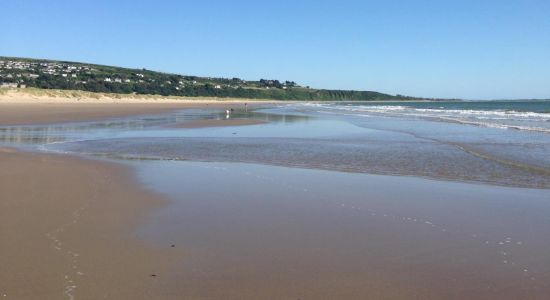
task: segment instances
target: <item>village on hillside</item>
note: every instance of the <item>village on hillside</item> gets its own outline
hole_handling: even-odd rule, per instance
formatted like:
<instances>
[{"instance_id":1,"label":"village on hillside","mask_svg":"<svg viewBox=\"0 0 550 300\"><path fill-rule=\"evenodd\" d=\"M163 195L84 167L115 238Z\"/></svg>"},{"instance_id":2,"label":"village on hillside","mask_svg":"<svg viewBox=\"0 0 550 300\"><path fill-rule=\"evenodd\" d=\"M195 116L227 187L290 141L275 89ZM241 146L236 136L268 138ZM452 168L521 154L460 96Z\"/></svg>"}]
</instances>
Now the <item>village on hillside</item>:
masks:
<instances>
[{"instance_id":1,"label":"village on hillside","mask_svg":"<svg viewBox=\"0 0 550 300\"><path fill-rule=\"evenodd\" d=\"M0 62L0 81L1 87L21 88L25 88L27 83L38 78L42 75L60 76L67 79L71 78L74 79L78 78L78 74L83 72L89 74L96 70L88 66L78 66L64 63L50 62L37 62L13 60L8 60L2 59ZM80 79L79 83L85 84L87 82Z\"/></svg>"},{"instance_id":2,"label":"village on hillside","mask_svg":"<svg viewBox=\"0 0 550 300\"><path fill-rule=\"evenodd\" d=\"M0 58L0 86L11 88L24 88L41 79L50 79L63 80L74 85L86 85L92 83L102 82L109 84L139 84L158 83L162 87L167 86L177 90L183 89L187 85L203 85L210 84L213 89L232 88L236 89L248 87L265 88L279 88L284 89L297 86L296 83L289 81L282 83L277 80L266 80L262 79L257 82L251 81L247 82L238 78L227 79L219 78L202 78L194 76L185 76L148 71L144 69L140 71L136 70L99 66L95 66L77 63L49 61L23 60ZM169 77L159 81L159 74ZM109 69L114 69L110 72L109 73Z\"/></svg>"},{"instance_id":3,"label":"village on hillside","mask_svg":"<svg viewBox=\"0 0 550 300\"><path fill-rule=\"evenodd\" d=\"M146 69L134 69L83 63L22 58L0 57L0 88L29 88L71 90L79 90L93 92L128 94L141 94L171 96L200 97L235 98L287 100L329 101L354 100L409 100L415 98L398 95L390 95L372 91L337 90L313 89L308 86L301 86L292 81L281 81L273 79L245 80L238 78L225 78L190 76L153 71Z\"/></svg>"}]
</instances>

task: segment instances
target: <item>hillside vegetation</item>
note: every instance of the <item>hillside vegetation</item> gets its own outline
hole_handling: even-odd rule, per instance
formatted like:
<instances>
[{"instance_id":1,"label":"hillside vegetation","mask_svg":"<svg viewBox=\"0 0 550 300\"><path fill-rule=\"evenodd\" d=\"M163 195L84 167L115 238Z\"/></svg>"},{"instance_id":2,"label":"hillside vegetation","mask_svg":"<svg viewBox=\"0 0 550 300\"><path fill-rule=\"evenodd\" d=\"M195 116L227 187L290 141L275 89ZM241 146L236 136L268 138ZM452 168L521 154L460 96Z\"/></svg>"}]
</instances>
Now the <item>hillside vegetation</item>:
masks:
<instances>
[{"instance_id":1,"label":"hillside vegetation","mask_svg":"<svg viewBox=\"0 0 550 300\"><path fill-rule=\"evenodd\" d=\"M286 100L336 101L347 100L413 100L419 98L407 97L399 95L395 96L372 91L332 90L310 88L301 86L292 81L267 80L247 81L237 78L217 78L190 76L158 72L145 69L133 69L82 63L20 58L0 57L0 85L10 87L31 87L45 89L77 90L106 93L198 97L236 98Z\"/></svg>"}]
</instances>

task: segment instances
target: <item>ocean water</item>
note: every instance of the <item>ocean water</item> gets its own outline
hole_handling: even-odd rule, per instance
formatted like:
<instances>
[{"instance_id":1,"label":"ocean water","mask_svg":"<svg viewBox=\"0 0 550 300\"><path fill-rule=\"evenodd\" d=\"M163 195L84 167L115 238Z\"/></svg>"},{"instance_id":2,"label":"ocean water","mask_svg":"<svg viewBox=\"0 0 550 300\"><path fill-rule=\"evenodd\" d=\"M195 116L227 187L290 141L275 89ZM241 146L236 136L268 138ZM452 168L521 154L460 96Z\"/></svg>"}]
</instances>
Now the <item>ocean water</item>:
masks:
<instances>
[{"instance_id":1,"label":"ocean water","mask_svg":"<svg viewBox=\"0 0 550 300\"><path fill-rule=\"evenodd\" d=\"M420 118L488 127L534 131L550 133L550 100L527 100L523 101L449 101L427 102L386 102L382 103L360 102L321 104L309 104L324 111L329 111L335 113L363 115L371 115Z\"/></svg>"},{"instance_id":2,"label":"ocean water","mask_svg":"<svg viewBox=\"0 0 550 300\"><path fill-rule=\"evenodd\" d=\"M550 188L550 142L548 102L533 102L474 102L349 103L293 104L268 107L252 111L235 111L229 118L247 118L261 120L268 123L249 126L205 128L174 128L174 125L206 119L221 120L228 118L223 111L214 109L190 109L162 115L122 118L103 121L33 126L11 126L0 128L0 143L36 150L78 154L121 159L206 161L255 163L305 168L376 174L416 176L456 181L465 181L524 187Z\"/></svg>"}]
</instances>

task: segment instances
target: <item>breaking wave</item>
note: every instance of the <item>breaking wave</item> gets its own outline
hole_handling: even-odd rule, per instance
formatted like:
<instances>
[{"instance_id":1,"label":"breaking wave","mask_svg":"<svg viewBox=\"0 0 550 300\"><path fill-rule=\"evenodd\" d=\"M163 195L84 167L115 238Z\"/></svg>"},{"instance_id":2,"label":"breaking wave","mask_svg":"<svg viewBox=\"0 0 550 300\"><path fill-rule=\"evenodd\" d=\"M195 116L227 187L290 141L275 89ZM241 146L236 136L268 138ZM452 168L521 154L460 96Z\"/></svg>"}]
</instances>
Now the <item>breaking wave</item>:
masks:
<instances>
[{"instance_id":1,"label":"breaking wave","mask_svg":"<svg viewBox=\"0 0 550 300\"><path fill-rule=\"evenodd\" d=\"M375 105L337 104L301 104L303 105L316 107L320 113L336 113L351 114L365 116L378 116L401 117L420 118L435 119L441 121L458 123L485 127L550 133L550 113L510 110L501 109L495 110L453 109L447 109L443 107L437 108L421 108L402 105Z\"/></svg>"}]
</instances>

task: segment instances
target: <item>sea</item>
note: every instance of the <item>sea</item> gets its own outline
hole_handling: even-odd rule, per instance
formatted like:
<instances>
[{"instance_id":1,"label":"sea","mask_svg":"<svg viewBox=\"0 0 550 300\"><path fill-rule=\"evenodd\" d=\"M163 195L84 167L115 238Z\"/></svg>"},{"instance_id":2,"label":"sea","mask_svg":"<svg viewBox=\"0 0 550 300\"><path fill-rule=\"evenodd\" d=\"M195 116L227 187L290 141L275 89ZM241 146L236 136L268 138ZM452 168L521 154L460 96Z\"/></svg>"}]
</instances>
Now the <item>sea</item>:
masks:
<instances>
[{"instance_id":1,"label":"sea","mask_svg":"<svg viewBox=\"0 0 550 300\"><path fill-rule=\"evenodd\" d=\"M550 101L439 101L435 102L365 102L297 103L263 106L250 110L244 107L236 109L228 116L223 108L213 109L188 109L160 115L145 115L90 122L81 122L49 125L11 126L0 128L0 143L41 151L65 153L124 160L164 160L187 161L237 162L362 173L424 177L436 179L533 188L550 188ZM178 128L179 125L200 120L219 120L245 118L257 120L265 123L250 126L203 128Z\"/></svg>"},{"instance_id":2,"label":"sea","mask_svg":"<svg viewBox=\"0 0 550 300\"><path fill-rule=\"evenodd\" d=\"M426 102L395 102L373 103L358 102L325 104L311 104L324 109L355 114L421 118L466 124L506 129L513 129L531 131L550 132L550 100L523 100L521 101L448 101Z\"/></svg>"}]
</instances>

